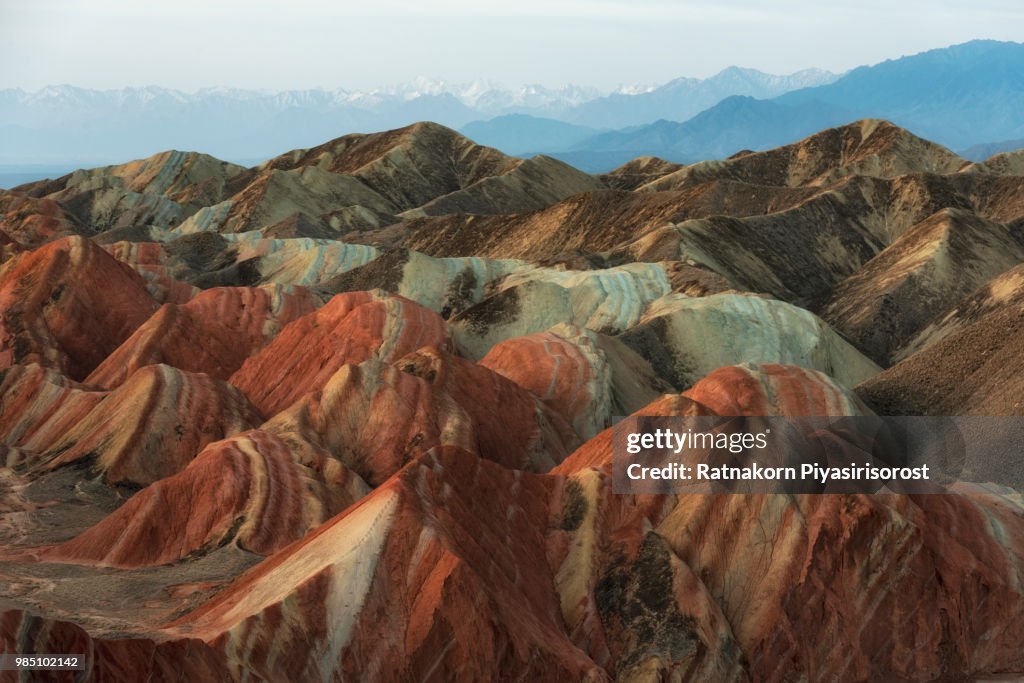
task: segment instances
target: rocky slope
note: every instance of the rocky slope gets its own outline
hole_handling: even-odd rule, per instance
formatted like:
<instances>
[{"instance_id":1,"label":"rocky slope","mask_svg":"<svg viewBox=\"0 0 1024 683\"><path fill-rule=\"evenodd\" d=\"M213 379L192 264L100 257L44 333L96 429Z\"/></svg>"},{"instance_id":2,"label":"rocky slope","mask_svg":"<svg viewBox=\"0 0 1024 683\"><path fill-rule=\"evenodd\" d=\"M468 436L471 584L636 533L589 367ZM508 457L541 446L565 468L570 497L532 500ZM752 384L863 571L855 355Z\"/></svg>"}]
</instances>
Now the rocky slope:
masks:
<instances>
[{"instance_id":1,"label":"rocky slope","mask_svg":"<svg viewBox=\"0 0 1024 683\"><path fill-rule=\"evenodd\" d=\"M839 330L879 362L887 362L896 351L940 313L956 303L985 282L1024 261L1024 226L1007 226L989 221L958 209L946 209L933 215L905 233L836 288L823 315Z\"/></svg>"},{"instance_id":2,"label":"rocky slope","mask_svg":"<svg viewBox=\"0 0 1024 683\"><path fill-rule=\"evenodd\" d=\"M545 157L517 160L429 122L381 134L346 136L245 169L200 154L171 152L0 193L0 581L0 639L4 651L86 653L86 680L668 680L701 681L970 680L1022 674L1024 510L1013 490L960 485L949 495L620 494L612 491L612 424L624 415L719 415L1024 414L1024 238L1024 177L1012 158L972 164L887 122L869 120L827 130L788 147L689 166L644 157L597 178Z\"/></svg>"}]
</instances>

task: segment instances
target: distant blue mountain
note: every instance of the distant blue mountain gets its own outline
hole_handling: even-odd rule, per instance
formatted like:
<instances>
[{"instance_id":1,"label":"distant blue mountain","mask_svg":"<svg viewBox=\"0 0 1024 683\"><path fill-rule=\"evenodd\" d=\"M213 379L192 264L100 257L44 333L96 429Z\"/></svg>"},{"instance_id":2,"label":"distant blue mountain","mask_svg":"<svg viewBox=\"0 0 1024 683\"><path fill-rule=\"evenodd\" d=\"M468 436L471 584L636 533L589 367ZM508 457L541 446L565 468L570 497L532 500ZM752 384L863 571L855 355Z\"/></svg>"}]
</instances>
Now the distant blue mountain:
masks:
<instances>
[{"instance_id":1,"label":"distant blue mountain","mask_svg":"<svg viewBox=\"0 0 1024 683\"><path fill-rule=\"evenodd\" d=\"M1011 42L975 41L855 69L830 84L796 90L769 100L738 97L728 98L682 124L660 121L625 131L596 136L573 147L576 152L643 151L648 154L652 146L689 158L720 158L744 149L760 150L790 142L822 129L863 118L885 118L923 137L955 149L993 140L1010 140L1024 137L1024 44Z\"/></svg>"},{"instance_id":2,"label":"distant blue mountain","mask_svg":"<svg viewBox=\"0 0 1024 683\"><path fill-rule=\"evenodd\" d=\"M145 156L170 148L200 150L228 160L264 158L298 147L311 146L348 133L381 131L427 120L455 128L489 120L491 125L473 124L468 134L513 154L565 150L586 136L613 125L586 121L608 121L618 128L628 123L645 124L663 117L681 121L730 95L743 94L767 97L804 85L826 83L836 76L814 70L781 77L748 69L730 68L707 80L680 78L654 90L605 97L591 88L571 85L555 89L534 85L506 89L483 82L456 84L422 81L393 88L354 92L322 89L268 92L213 87L190 93L159 87L147 87L100 91L67 85L51 86L32 92L15 89L0 90L0 164L49 164L96 165Z\"/></svg>"},{"instance_id":3,"label":"distant blue mountain","mask_svg":"<svg viewBox=\"0 0 1024 683\"><path fill-rule=\"evenodd\" d=\"M572 124L553 119L537 117L523 114L511 114L484 121L472 122L461 128L460 132L480 144L498 148L506 153L516 155L535 153L544 153L567 150L576 144L599 133L596 129Z\"/></svg>"},{"instance_id":4,"label":"distant blue mountain","mask_svg":"<svg viewBox=\"0 0 1024 683\"><path fill-rule=\"evenodd\" d=\"M789 105L746 97L736 96L728 98L684 123L661 120L649 125L599 135L581 142L573 148L573 152L623 152L625 156L655 155L668 160L694 160L726 157L743 149L759 150L782 145L810 134L857 118L849 112L817 102Z\"/></svg>"},{"instance_id":5,"label":"distant blue mountain","mask_svg":"<svg viewBox=\"0 0 1024 683\"><path fill-rule=\"evenodd\" d=\"M470 138L514 154L546 153L601 172L638 155L656 155L676 162L725 157L743 149L759 150L790 142L822 129L863 118L883 118L955 150L1002 140L1024 140L1024 43L974 41L851 70L841 77L815 69L782 77L733 66L708 79L681 78L650 90L604 96L576 85L554 90L531 86L506 91L481 82L457 87L423 81L394 89L360 92L304 90L269 93L219 88L187 93L156 87L100 91L57 85L31 93L20 90L0 90L0 165L96 165L143 157L169 148L199 150L230 160L265 158L294 148L311 146L348 133L385 130L428 119L462 130Z\"/></svg>"},{"instance_id":6,"label":"distant blue mountain","mask_svg":"<svg viewBox=\"0 0 1024 683\"><path fill-rule=\"evenodd\" d=\"M855 69L833 84L790 92L775 99L778 104L793 105L817 102L852 112L858 117L881 117L911 129L917 134L950 147L959 148L983 142L1024 137L1024 43L979 40Z\"/></svg>"},{"instance_id":7,"label":"distant blue mountain","mask_svg":"<svg viewBox=\"0 0 1024 683\"><path fill-rule=\"evenodd\" d=\"M958 154L963 158L972 161L983 161L997 154L1016 151L1020 150L1024 150L1024 139L1016 139L975 145L958 151Z\"/></svg>"},{"instance_id":8,"label":"distant blue mountain","mask_svg":"<svg viewBox=\"0 0 1024 683\"><path fill-rule=\"evenodd\" d=\"M348 94L323 91L266 93L238 90L211 90L187 93L157 87L99 91L67 86L53 86L31 94L18 90L0 90L0 164L100 164L147 156L169 148L203 151L228 160L266 158L295 148L312 146L347 133L380 131L424 120L442 121L458 127L479 117L479 113L449 93L375 97L366 102Z\"/></svg>"},{"instance_id":9,"label":"distant blue mountain","mask_svg":"<svg viewBox=\"0 0 1024 683\"><path fill-rule=\"evenodd\" d=\"M647 124L656 120L685 121L730 96L740 95L764 99L802 88L830 83L840 76L820 69L809 69L786 75L772 75L753 69L731 66L706 79L678 78L650 91L630 94L617 93L582 103L567 113L564 118L578 124L598 128L619 128Z\"/></svg>"}]
</instances>

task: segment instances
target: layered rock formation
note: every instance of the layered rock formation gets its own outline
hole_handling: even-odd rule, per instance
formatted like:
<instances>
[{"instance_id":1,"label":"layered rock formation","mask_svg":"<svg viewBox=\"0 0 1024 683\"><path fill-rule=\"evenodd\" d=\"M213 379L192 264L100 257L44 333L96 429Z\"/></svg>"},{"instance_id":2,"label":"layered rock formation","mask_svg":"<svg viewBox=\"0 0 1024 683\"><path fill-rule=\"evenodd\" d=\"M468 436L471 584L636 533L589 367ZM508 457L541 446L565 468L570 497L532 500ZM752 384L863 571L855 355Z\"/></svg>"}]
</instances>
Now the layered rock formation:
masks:
<instances>
[{"instance_id":1,"label":"layered rock formation","mask_svg":"<svg viewBox=\"0 0 1024 683\"><path fill-rule=\"evenodd\" d=\"M245 169L198 153L172 152L0 192L0 586L0 651L85 654L85 680L660 680L705 681L967 680L1019 676L1024 670L1024 508L1012 489L958 483L948 495L632 494L613 492L612 424L624 415L767 416L906 414L1024 414L1024 240L1024 176L1012 153L974 165L887 122L868 120L829 130L785 147L685 167L648 156L596 178L549 158L515 159L429 122L378 134L346 136Z\"/></svg>"},{"instance_id":2,"label":"layered rock formation","mask_svg":"<svg viewBox=\"0 0 1024 683\"><path fill-rule=\"evenodd\" d=\"M633 413L665 391L671 391L671 385L658 377L646 361L618 339L564 323L553 327L548 331L510 339L494 345L480 361L480 365L491 369L531 392L573 425L578 435L588 440L608 426L614 417Z\"/></svg>"},{"instance_id":3,"label":"layered rock formation","mask_svg":"<svg viewBox=\"0 0 1024 683\"><path fill-rule=\"evenodd\" d=\"M880 369L819 319L803 309L771 299L739 294L717 294L701 298L677 297L660 299L648 308L643 319L622 336L623 341L645 356L659 374L680 387L689 387L696 381L719 367L742 362L794 364L826 372L848 387L873 376Z\"/></svg>"},{"instance_id":4,"label":"layered rock formation","mask_svg":"<svg viewBox=\"0 0 1024 683\"><path fill-rule=\"evenodd\" d=\"M78 221L66 206L52 199L39 198L23 193L0 191L0 209L3 219L5 242L28 246L37 246L53 239L80 233L82 229Z\"/></svg>"},{"instance_id":5,"label":"layered rock formation","mask_svg":"<svg viewBox=\"0 0 1024 683\"><path fill-rule=\"evenodd\" d=\"M171 475L183 468L207 444L258 424L258 416L238 389L203 374L188 373L166 365L148 365L134 372L124 384L108 394L70 429L53 443L42 443L38 436L29 445L41 453L41 469L50 470L74 464L86 465L99 472L110 482L146 485Z\"/></svg>"},{"instance_id":6,"label":"layered rock formation","mask_svg":"<svg viewBox=\"0 0 1024 683\"><path fill-rule=\"evenodd\" d=\"M271 415L288 406L304 394L321 389L338 369L346 365L355 365L371 358L393 361L425 345L445 346L447 334L440 316L408 300L378 291L338 295L321 308L302 317L287 326L260 352L248 358L229 381L240 388L264 415Z\"/></svg>"},{"instance_id":7,"label":"layered rock formation","mask_svg":"<svg viewBox=\"0 0 1024 683\"><path fill-rule=\"evenodd\" d=\"M934 318L990 279L1024 261L1024 227L1009 227L979 218L963 211L947 209L935 214L904 234L835 289L824 315L836 328L878 361L885 362Z\"/></svg>"},{"instance_id":8,"label":"layered rock formation","mask_svg":"<svg viewBox=\"0 0 1024 683\"><path fill-rule=\"evenodd\" d=\"M367 487L361 480L328 458L305 466L295 461L291 451L283 442L267 432L254 430L208 445L182 471L154 482L100 522L74 539L46 550L42 556L53 561L83 563L129 568L170 563L232 542L253 553L268 555L297 540L333 514L348 507L366 493ZM168 517L168 510L178 513Z\"/></svg>"},{"instance_id":9,"label":"layered rock formation","mask_svg":"<svg viewBox=\"0 0 1024 683\"><path fill-rule=\"evenodd\" d=\"M20 255L3 266L0 277L0 367L36 362L60 370L75 379L82 379L144 322L156 310L156 303L148 293L141 277L89 240L81 237L69 237Z\"/></svg>"},{"instance_id":10,"label":"layered rock formation","mask_svg":"<svg viewBox=\"0 0 1024 683\"><path fill-rule=\"evenodd\" d=\"M293 435L322 445L370 483L380 484L417 456L439 446L455 446L475 456L493 460L513 469L545 471L561 461L580 441L567 420L521 386L483 367L428 346L386 364L375 359L358 365L346 364L316 389L268 421L264 427L290 441Z\"/></svg>"},{"instance_id":11,"label":"layered rock formation","mask_svg":"<svg viewBox=\"0 0 1024 683\"><path fill-rule=\"evenodd\" d=\"M0 389L0 426L6 446L17 447L24 446L32 450L54 443L92 411L106 396L105 392L88 391L82 386L58 372L33 363L15 366L5 371ZM8 459L8 466L20 464Z\"/></svg>"},{"instance_id":12,"label":"layered rock formation","mask_svg":"<svg viewBox=\"0 0 1024 683\"><path fill-rule=\"evenodd\" d=\"M115 350L85 379L86 383L106 388L115 388L140 367L162 363L193 372L203 372L219 379L226 379L238 369L247 358L259 350L290 322L314 310L318 299L307 290L274 285L260 288L216 288L204 291L181 305L170 303L164 305Z\"/></svg>"}]
</instances>

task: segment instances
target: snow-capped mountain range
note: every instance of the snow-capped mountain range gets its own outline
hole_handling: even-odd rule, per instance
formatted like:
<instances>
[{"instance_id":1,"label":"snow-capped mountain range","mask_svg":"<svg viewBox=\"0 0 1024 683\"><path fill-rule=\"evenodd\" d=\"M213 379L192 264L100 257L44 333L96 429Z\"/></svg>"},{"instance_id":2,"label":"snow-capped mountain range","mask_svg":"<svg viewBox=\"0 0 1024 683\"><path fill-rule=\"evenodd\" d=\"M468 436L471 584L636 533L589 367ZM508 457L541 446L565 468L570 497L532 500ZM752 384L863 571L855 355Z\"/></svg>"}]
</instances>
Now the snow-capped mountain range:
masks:
<instances>
[{"instance_id":1,"label":"snow-capped mountain range","mask_svg":"<svg viewBox=\"0 0 1024 683\"><path fill-rule=\"evenodd\" d=\"M733 67L707 79L681 78L662 85L630 84L610 91L581 85L550 87L534 84L508 86L488 81L459 83L423 78L404 84L367 90L321 89L262 91L217 87L188 92L156 86L96 90L67 85L48 86L35 91L0 89L0 164L101 163L149 154L166 148L198 149L230 159L252 160L353 132L373 132L428 119L456 128L503 115L524 115L557 120L587 128L604 129L668 119L682 121L729 95L773 96L792 89L835 81L835 74L815 70L780 76Z\"/></svg>"},{"instance_id":2,"label":"snow-capped mountain range","mask_svg":"<svg viewBox=\"0 0 1024 683\"><path fill-rule=\"evenodd\" d=\"M412 102L426 98L449 98L483 114L499 114L525 110L567 110L610 94L625 93L634 94L652 91L652 86L626 86L610 92L587 86L567 85L555 88L532 84L509 87L488 81L460 83L421 78L408 83L366 90L312 89L277 91L216 87L203 88L190 92L157 86L131 87L106 90L97 90L68 85L51 85L32 92L21 89L0 89L0 124L37 124L67 117L78 119L94 115L122 114L140 110L176 106L223 105L236 102L282 110L293 108L328 109L350 107L372 109Z\"/></svg>"}]
</instances>

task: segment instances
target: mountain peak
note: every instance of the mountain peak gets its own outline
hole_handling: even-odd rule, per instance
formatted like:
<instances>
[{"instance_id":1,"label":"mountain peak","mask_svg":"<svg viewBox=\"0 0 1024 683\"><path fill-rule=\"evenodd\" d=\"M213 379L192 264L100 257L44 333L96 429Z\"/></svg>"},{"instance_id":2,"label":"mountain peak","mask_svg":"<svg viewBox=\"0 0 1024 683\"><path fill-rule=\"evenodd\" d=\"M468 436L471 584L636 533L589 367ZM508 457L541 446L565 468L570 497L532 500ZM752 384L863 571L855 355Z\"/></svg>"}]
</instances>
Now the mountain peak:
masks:
<instances>
[{"instance_id":1,"label":"mountain peak","mask_svg":"<svg viewBox=\"0 0 1024 683\"><path fill-rule=\"evenodd\" d=\"M788 187L823 185L851 175L858 175L889 178L913 172L954 173L967 163L946 148L916 136L902 128L882 119L864 119L821 131L791 144L761 152L749 152L735 155L723 161L710 161L689 166L660 178L645 187L649 190L675 190L718 179L724 179Z\"/></svg>"}]
</instances>

